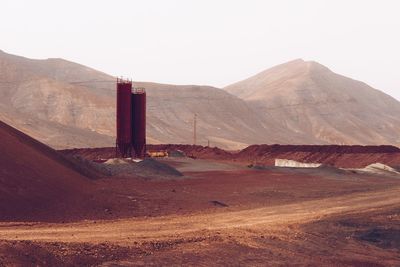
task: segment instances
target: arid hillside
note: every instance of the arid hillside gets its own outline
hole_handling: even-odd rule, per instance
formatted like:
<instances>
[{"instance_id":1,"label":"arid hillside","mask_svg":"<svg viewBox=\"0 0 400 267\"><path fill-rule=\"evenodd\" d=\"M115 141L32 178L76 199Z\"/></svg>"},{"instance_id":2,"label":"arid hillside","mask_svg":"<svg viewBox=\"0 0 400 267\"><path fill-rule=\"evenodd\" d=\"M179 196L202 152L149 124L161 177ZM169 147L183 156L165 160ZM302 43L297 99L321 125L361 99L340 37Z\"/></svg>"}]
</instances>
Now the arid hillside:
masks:
<instances>
[{"instance_id":1,"label":"arid hillside","mask_svg":"<svg viewBox=\"0 0 400 267\"><path fill-rule=\"evenodd\" d=\"M193 140L193 117L197 113L197 144L216 146L226 149L237 150L252 144L325 144L400 145L400 120L396 114L400 114L400 103L389 96L362 83L336 74L318 63L297 60L278 66L222 90L214 87L191 85L173 85L144 82L134 82L134 86L146 88L148 94L147 121L147 141L154 144L163 143L191 144ZM0 52L0 120L57 149L80 147L109 147L115 144L115 78L111 76L79 64L60 59L35 60Z\"/></svg>"},{"instance_id":2,"label":"arid hillside","mask_svg":"<svg viewBox=\"0 0 400 267\"><path fill-rule=\"evenodd\" d=\"M208 86L182 85L173 85L136 82L135 86L145 87L148 93L148 132L150 136L159 143L192 143L193 137L193 124L194 114L197 114L197 144L206 145L208 139L211 146L217 146L230 149L238 149L246 147L248 144L259 143L275 143L280 142L289 143L293 135L287 134L286 129L279 127L271 127L248 105L242 100L220 89Z\"/></svg>"},{"instance_id":3,"label":"arid hillside","mask_svg":"<svg viewBox=\"0 0 400 267\"><path fill-rule=\"evenodd\" d=\"M109 86L105 81L113 82L112 77L83 66L60 59L33 60L0 52L0 119L39 140L54 147L96 146L100 144L111 145L114 139L110 137L111 132L109 124L113 122L110 115L114 110L110 103L111 96ZM89 80L103 81L99 83L91 83L91 87L84 86L76 82Z\"/></svg>"},{"instance_id":4,"label":"arid hillside","mask_svg":"<svg viewBox=\"0 0 400 267\"><path fill-rule=\"evenodd\" d=\"M56 148L81 147L110 146L114 145L115 123L115 78L84 66L61 59L33 60L0 52L0 119L42 141ZM209 140L211 144L233 149L241 148L253 143L289 142L293 135L285 134L285 130L265 124L253 110L242 100L222 90L207 86L181 85L183 86L137 82L135 86L145 87L148 93L148 141L152 143L191 143L193 139L193 116L197 113L198 143L205 145Z\"/></svg>"},{"instance_id":5,"label":"arid hillside","mask_svg":"<svg viewBox=\"0 0 400 267\"><path fill-rule=\"evenodd\" d=\"M400 145L400 103L393 98L361 82L336 74L320 64L315 62L298 59L269 69L247 79L224 88L227 91L243 99L258 111L265 118L273 117L281 127L285 127L288 131L306 135L315 139L315 143L346 144L385 144ZM298 143L296 139L292 143Z\"/></svg>"}]
</instances>

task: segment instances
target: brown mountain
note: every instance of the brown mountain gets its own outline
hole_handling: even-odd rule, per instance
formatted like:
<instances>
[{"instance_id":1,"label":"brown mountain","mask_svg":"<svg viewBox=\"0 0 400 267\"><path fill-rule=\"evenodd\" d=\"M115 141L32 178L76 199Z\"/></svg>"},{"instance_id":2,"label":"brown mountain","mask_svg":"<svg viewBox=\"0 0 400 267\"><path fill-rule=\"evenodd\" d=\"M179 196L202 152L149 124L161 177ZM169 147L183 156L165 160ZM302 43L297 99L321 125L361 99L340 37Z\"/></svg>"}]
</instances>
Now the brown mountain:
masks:
<instances>
[{"instance_id":1,"label":"brown mountain","mask_svg":"<svg viewBox=\"0 0 400 267\"><path fill-rule=\"evenodd\" d=\"M45 143L57 148L107 146L113 146L115 138L115 78L84 66L61 59L33 60L0 52L0 119ZM261 117L241 99L217 88L206 86L182 85L183 86L137 82L135 86L145 87L148 93L148 142L153 143L191 143L193 132L193 117L196 112L198 121L198 143L205 145L209 139L211 145L235 149L254 143L290 142L292 135L288 135L284 129L278 126L272 127L264 123L264 118Z\"/></svg>"},{"instance_id":2,"label":"brown mountain","mask_svg":"<svg viewBox=\"0 0 400 267\"><path fill-rule=\"evenodd\" d=\"M110 105L109 91L104 82L91 84L90 88L75 82L91 80L111 81L110 76L80 65L60 59L34 60L7 54L0 51L0 119L41 141L56 147L91 146L112 144L113 140L110 136L108 123L105 119L113 109Z\"/></svg>"},{"instance_id":3,"label":"brown mountain","mask_svg":"<svg viewBox=\"0 0 400 267\"><path fill-rule=\"evenodd\" d=\"M400 110L400 102L365 84L336 74L318 63L296 60L267 70L248 79L230 86L223 90L208 86L184 85L173 85L139 82L133 84L138 87L146 87L148 94L147 130L149 143L193 143L193 116L197 114L198 144L206 145L209 139L211 145L231 149L239 149L251 144L262 143L301 144L388 144L399 145L400 124L397 115ZM113 146L115 141L115 78L109 75L81 65L61 59L35 60L0 52L0 119L39 140L56 148Z\"/></svg>"},{"instance_id":4,"label":"brown mountain","mask_svg":"<svg viewBox=\"0 0 400 267\"><path fill-rule=\"evenodd\" d=\"M400 145L400 102L389 96L361 82L342 76L315 62L298 59L269 69L247 79L224 88L228 92L240 97L253 107L268 120L273 117L274 122L291 131L306 135L314 139L313 143L356 144L385 144ZM293 143L302 143L304 140L293 140Z\"/></svg>"}]
</instances>

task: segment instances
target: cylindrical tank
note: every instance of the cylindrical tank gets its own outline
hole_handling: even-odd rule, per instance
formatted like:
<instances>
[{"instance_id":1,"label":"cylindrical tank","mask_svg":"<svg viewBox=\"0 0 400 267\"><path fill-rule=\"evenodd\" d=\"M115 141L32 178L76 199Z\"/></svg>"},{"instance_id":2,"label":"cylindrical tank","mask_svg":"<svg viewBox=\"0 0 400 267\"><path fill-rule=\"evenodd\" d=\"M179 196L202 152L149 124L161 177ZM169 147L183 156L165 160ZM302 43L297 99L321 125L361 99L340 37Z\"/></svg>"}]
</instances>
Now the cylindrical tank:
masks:
<instances>
[{"instance_id":1,"label":"cylindrical tank","mask_svg":"<svg viewBox=\"0 0 400 267\"><path fill-rule=\"evenodd\" d=\"M137 88L133 90L131 97L131 105L132 135L132 139L133 156L139 158L144 158L146 153L146 91L142 88Z\"/></svg>"},{"instance_id":2,"label":"cylindrical tank","mask_svg":"<svg viewBox=\"0 0 400 267\"><path fill-rule=\"evenodd\" d=\"M132 83L129 81L121 80L117 80L117 100L116 107L117 105L116 116L116 126L117 132L116 147L117 157L131 157L132 137L132 132L131 105L132 97L131 99Z\"/></svg>"}]
</instances>

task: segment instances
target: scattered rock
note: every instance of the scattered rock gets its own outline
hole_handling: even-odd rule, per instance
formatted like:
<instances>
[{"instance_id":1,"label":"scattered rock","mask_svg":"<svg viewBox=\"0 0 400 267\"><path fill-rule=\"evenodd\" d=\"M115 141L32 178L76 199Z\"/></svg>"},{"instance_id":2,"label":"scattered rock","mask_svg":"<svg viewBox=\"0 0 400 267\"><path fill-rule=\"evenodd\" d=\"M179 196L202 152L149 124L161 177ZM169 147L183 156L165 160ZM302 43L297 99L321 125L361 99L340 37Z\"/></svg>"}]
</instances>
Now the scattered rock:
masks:
<instances>
[{"instance_id":1,"label":"scattered rock","mask_svg":"<svg viewBox=\"0 0 400 267\"><path fill-rule=\"evenodd\" d=\"M228 207L228 205L222 202L215 200L209 202L211 203L215 206L224 207Z\"/></svg>"}]
</instances>

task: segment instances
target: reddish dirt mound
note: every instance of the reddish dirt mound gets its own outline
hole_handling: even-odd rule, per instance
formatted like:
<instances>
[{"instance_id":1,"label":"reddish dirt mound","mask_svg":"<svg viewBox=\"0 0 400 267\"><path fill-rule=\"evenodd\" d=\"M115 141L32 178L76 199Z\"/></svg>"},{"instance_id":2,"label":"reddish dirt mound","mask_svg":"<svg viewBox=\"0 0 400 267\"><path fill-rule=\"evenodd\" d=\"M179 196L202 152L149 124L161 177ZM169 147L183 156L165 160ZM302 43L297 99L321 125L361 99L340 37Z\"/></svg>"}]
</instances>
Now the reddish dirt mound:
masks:
<instances>
[{"instance_id":1,"label":"reddish dirt mound","mask_svg":"<svg viewBox=\"0 0 400 267\"><path fill-rule=\"evenodd\" d=\"M362 168L376 162L394 166L400 165L400 149L393 146L356 146L320 145L252 145L234 155L234 159L249 162L255 162L268 165L273 165L276 158L295 160L302 162L312 162L321 163L337 167L350 168Z\"/></svg>"},{"instance_id":2,"label":"reddish dirt mound","mask_svg":"<svg viewBox=\"0 0 400 267\"><path fill-rule=\"evenodd\" d=\"M227 151L217 148L189 145L177 145L169 144L167 145L148 145L148 151L158 151L162 150L167 151L181 150L188 156L197 158L219 160L225 160L241 162L245 164L255 163L269 165L273 165L276 158L295 160L303 162L312 162L321 163L337 167L350 168L362 168L377 162L393 166L400 166L400 149L393 146L350 146L328 145L253 145L237 152ZM68 155L78 155L91 160L106 158L111 158L115 156L115 150L112 148L96 148L92 149L79 149L63 150L62 153Z\"/></svg>"},{"instance_id":3,"label":"reddish dirt mound","mask_svg":"<svg viewBox=\"0 0 400 267\"><path fill-rule=\"evenodd\" d=\"M65 218L75 218L74 214L81 212L88 206L90 201L86 201L88 189L91 183L90 179L72 168L73 164L67 160L61 155L52 149L0 121L0 221L15 220L62 220Z\"/></svg>"},{"instance_id":4,"label":"reddish dirt mound","mask_svg":"<svg viewBox=\"0 0 400 267\"><path fill-rule=\"evenodd\" d=\"M400 153L400 149L396 147L392 146L364 146L356 145L352 146L330 145L280 145L276 144L274 145L253 145L246 148L240 151L239 155L248 154L252 155L256 153L277 152L281 153L286 152L298 152L321 153L339 153L343 154L352 153Z\"/></svg>"}]
</instances>

